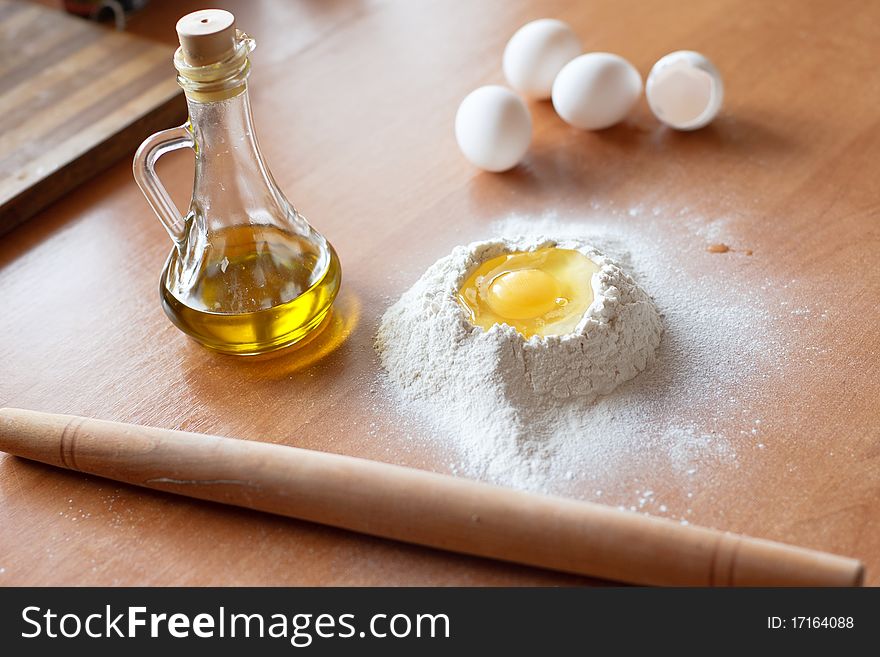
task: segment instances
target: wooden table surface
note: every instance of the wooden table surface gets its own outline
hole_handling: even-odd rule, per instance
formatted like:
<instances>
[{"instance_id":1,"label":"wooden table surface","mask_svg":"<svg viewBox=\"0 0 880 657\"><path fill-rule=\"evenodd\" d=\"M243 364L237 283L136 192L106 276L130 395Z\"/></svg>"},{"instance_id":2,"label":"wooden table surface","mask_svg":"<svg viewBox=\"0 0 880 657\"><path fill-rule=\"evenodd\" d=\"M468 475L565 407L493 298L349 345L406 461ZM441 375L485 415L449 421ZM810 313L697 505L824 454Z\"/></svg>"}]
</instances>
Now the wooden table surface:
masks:
<instances>
[{"instance_id":1,"label":"wooden table surface","mask_svg":"<svg viewBox=\"0 0 880 657\"><path fill-rule=\"evenodd\" d=\"M748 411L764 419L759 440L743 436L735 464L721 464L695 486L664 470L641 474L690 522L842 553L865 560L870 585L880 583L880 164L879 4L850 1L614 1L337 2L218 2L236 13L240 27L257 38L250 93L266 160L289 197L336 246L344 267L343 289L331 327L309 346L274 359L242 360L211 354L189 341L165 319L157 294L158 276L171 243L133 182L128 158L0 239L0 404L297 445L450 472L449 459L397 427L406 421L374 388L378 366L372 343L380 314L429 264L458 244L484 237L494 221L513 212L589 216L613 208L656 207L660 214L689 213L680 224L653 213L616 213L616 221L649 226L661 221L681 244L681 266L692 278L721 284L785 286L793 302L822 310L807 316L784 312L770 319L787 340L787 365L755 382L743 362ZM173 584L559 584L585 582L579 578L433 551L124 486L4 456L0 457L0 584L168 585ZM725 75L727 98L721 118L697 134L675 134L657 125L643 100L626 124L597 134L577 133L560 122L546 103L531 103L535 128L533 148L522 167L502 176L477 172L462 159L451 136L455 109L462 96L480 84L501 83L500 58L505 41L521 23L543 16L563 18L579 31L587 49L620 52L646 75L653 61L669 51L687 48L706 52ZM172 43L176 17L205 3L154 1L131 21L131 31ZM164 159L159 171L180 206L187 201L193 162L183 155ZM705 230L724 216L722 240L754 250L753 256L707 254ZM610 488L601 502L629 506L634 485L630 479Z\"/></svg>"}]
</instances>

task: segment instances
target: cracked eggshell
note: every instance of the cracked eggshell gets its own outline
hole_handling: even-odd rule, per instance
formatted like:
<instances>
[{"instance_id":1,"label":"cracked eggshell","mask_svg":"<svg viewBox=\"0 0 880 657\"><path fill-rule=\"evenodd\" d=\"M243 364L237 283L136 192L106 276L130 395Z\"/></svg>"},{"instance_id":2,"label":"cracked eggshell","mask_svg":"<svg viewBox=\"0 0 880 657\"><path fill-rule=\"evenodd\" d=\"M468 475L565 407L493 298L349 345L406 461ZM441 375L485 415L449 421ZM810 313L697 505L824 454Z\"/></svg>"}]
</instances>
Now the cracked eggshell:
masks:
<instances>
[{"instance_id":1,"label":"cracked eggshell","mask_svg":"<svg viewBox=\"0 0 880 657\"><path fill-rule=\"evenodd\" d=\"M722 105L724 92L721 76L710 60L700 53L692 51L677 51L663 57L655 63L648 77L646 85L646 94L649 106L656 117L664 123L678 130L694 130L704 127L716 117Z\"/></svg>"}]
</instances>

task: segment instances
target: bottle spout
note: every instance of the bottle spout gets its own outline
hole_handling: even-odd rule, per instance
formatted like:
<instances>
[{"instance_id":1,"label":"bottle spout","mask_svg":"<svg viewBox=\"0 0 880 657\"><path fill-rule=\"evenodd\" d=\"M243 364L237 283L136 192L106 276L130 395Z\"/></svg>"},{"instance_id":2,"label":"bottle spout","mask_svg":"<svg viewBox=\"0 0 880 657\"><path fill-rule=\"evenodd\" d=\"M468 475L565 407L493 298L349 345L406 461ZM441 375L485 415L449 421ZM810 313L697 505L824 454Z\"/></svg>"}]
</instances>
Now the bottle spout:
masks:
<instances>
[{"instance_id":1,"label":"bottle spout","mask_svg":"<svg viewBox=\"0 0 880 657\"><path fill-rule=\"evenodd\" d=\"M248 56L254 49L256 44L252 38L235 28L235 17L228 10L210 9L193 12L180 19L177 24L177 32L180 44L174 56L174 65L178 72L178 82L184 90L188 100L198 102L211 102L230 98L242 92L250 67Z\"/></svg>"}]
</instances>

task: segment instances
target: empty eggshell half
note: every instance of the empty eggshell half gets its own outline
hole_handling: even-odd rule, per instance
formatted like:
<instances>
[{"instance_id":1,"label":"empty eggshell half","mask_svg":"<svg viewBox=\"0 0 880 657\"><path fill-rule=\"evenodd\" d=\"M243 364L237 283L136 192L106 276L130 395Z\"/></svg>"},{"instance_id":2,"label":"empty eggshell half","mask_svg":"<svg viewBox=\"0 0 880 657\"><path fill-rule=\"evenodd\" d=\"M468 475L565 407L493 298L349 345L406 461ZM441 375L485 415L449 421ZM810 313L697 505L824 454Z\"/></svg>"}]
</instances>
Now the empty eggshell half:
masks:
<instances>
[{"instance_id":1,"label":"empty eggshell half","mask_svg":"<svg viewBox=\"0 0 880 657\"><path fill-rule=\"evenodd\" d=\"M511 38L506 45L503 56L503 72L508 82L513 88L530 97L541 100L550 98L553 82L563 66L582 52L581 42L570 26L563 21L545 18L533 21L521 27Z\"/></svg>"},{"instance_id":2,"label":"empty eggshell half","mask_svg":"<svg viewBox=\"0 0 880 657\"><path fill-rule=\"evenodd\" d=\"M678 130L694 130L705 126L715 118L721 107L723 99L723 84L719 73L711 61L702 54L692 51L677 51L662 57L653 67L646 82L646 95L651 110L660 121Z\"/></svg>"},{"instance_id":3,"label":"empty eggshell half","mask_svg":"<svg viewBox=\"0 0 880 657\"><path fill-rule=\"evenodd\" d=\"M478 88L465 97L458 109L455 121L455 133L458 144L466 159L478 167L488 171L499 172L512 168L522 159L530 145L532 129L531 117L522 99L505 87L491 85Z\"/></svg>"},{"instance_id":4,"label":"empty eggshell half","mask_svg":"<svg viewBox=\"0 0 880 657\"><path fill-rule=\"evenodd\" d=\"M642 88L641 76L632 64L618 55L602 52L582 54L564 66L555 79L552 89L552 100L555 110L564 121L577 128L585 130L601 130L622 121L631 110L639 98Z\"/></svg>"}]
</instances>

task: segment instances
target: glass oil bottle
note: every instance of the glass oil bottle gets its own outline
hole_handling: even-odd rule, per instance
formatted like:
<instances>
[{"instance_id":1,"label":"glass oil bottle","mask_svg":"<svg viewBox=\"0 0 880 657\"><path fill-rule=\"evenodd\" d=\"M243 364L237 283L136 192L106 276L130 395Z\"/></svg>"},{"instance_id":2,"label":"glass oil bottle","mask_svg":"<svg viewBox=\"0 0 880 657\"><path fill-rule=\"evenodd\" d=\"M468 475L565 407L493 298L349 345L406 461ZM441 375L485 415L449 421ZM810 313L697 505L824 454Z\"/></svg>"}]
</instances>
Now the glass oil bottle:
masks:
<instances>
[{"instance_id":1,"label":"glass oil bottle","mask_svg":"<svg viewBox=\"0 0 880 657\"><path fill-rule=\"evenodd\" d=\"M233 15L223 10L202 10L183 17L176 25L181 44L173 60L188 103L189 119L185 125L157 133L143 142L132 163L135 179L174 242L159 283L163 309L177 327L207 347L224 353L250 355L276 350L295 343L314 331L327 315L340 286L341 272L338 258L330 243L297 212L278 187L263 159L255 136L247 86L249 56L256 42L235 28ZM186 215L179 213L155 173L156 160L165 153L187 147L195 151L195 178L191 204Z\"/></svg>"}]
</instances>

